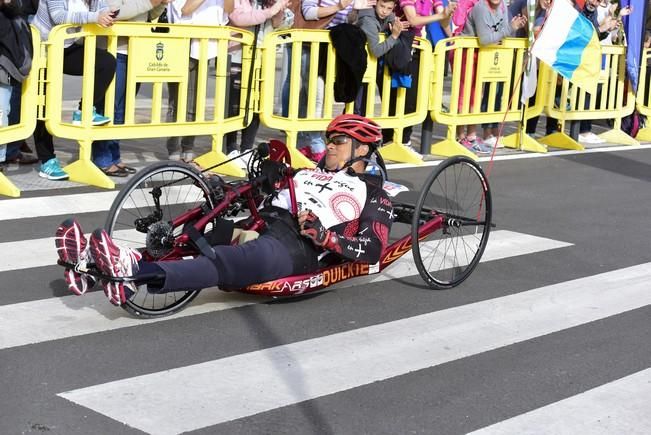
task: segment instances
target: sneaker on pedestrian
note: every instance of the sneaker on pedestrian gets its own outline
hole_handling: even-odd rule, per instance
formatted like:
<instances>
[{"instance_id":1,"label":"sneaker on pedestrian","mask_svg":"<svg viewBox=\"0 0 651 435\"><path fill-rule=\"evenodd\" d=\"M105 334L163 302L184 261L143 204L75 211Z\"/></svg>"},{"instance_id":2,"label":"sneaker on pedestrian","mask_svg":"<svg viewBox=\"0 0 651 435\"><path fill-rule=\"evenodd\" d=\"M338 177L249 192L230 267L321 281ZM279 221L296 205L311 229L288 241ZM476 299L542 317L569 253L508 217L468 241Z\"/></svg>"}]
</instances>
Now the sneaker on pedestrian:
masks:
<instances>
[{"instance_id":1,"label":"sneaker on pedestrian","mask_svg":"<svg viewBox=\"0 0 651 435\"><path fill-rule=\"evenodd\" d=\"M411 141L406 142L408 143L403 144L408 150L411 153L418 158L421 159L423 158L423 155L414 148Z\"/></svg>"},{"instance_id":2,"label":"sneaker on pedestrian","mask_svg":"<svg viewBox=\"0 0 651 435\"><path fill-rule=\"evenodd\" d=\"M176 161L180 161L181 159L181 152L174 152L169 154L169 160Z\"/></svg>"},{"instance_id":3,"label":"sneaker on pedestrian","mask_svg":"<svg viewBox=\"0 0 651 435\"><path fill-rule=\"evenodd\" d=\"M484 143L492 148L503 148L504 146L502 142L500 140L499 143L496 136L490 135L489 137L483 140Z\"/></svg>"},{"instance_id":4,"label":"sneaker on pedestrian","mask_svg":"<svg viewBox=\"0 0 651 435\"><path fill-rule=\"evenodd\" d=\"M581 142L589 144L598 144L605 143L605 140L601 138L595 134L591 132L588 132L584 133L580 133L579 136L579 142Z\"/></svg>"},{"instance_id":5,"label":"sneaker on pedestrian","mask_svg":"<svg viewBox=\"0 0 651 435\"><path fill-rule=\"evenodd\" d=\"M460 143L469 150L477 154L482 154L484 155L492 153L492 148L477 137L471 138L465 137L458 139L459 144Z\"/></svg>"},{"instance_id":6,"label":"sneaker on pedestrian","mask_svg":"<svg viewBox=\"0 0 651 435\"><path fill-rule=\"evenodd\" d=\"M93 107L92 119L91 124L94 126L100 126L109 123L111 119L102 115L97 113L95 107ZM72 118L72 125L81 125L82 119L82 114L81 110L74 110Z\"/></svg>"},{"instance_id":7,"label":"sneaker on pedestrian","mask_svg":"<svg viewBox=\"0 0 651 435\"><path fill-rule=\"evenodd\" d=\"M53 158L40 165L39 177L46 178L49 180L65 180L69 178L69 175L65 172L62 169L59 162L56 158Z\"/></svg>"},{"instance_id":8,"label":"sneaker on pedestrian","mask_svg":"<svg viewBox=\"0 0 651 435\"><path fill-rule=\"evenodd\" d=\"M141 253L133 249L116 245L106 231L102 229L97 229L92 234L90 238L90 245L91 253L97 268L105 274L112 277L119 278L126 278L133 277L137 272L139 268L138 263L142 257ZM135 283L128 281L113 281L101 280L104 291L110 302L115 305L123 305L137 290Z\"/></svg>"},{"instance_id":9,"label":"sneaker on pedestrian","mask_svg":"<svg viewBox=\"0 0 651 435\"><path fill-rule=\"evenodd\" d=\"M243 157L237 149L235 149L228 153L226 157L229 160L233 159L232 162L237 165L240 169L246 170L248 167L248 163L247 156Z\"/></svg>"},{"instance_id":10,"label":"sneaker on pedestrian","mask_svg":"<svg viewBox=\"0 0 651 435\"><path fill-rule=\"evenodd\" d=\"M184 151L181 153L180 160L187 163L193 161L194 157L194 153L191 151Z\"/></svg>"},{"instance_id":11,"label":"sneaker on pedestrian","mask_svg":"<svg viewBox=\"0 0 651 435\"><path fill-rule=\"evenodd\" d=\"M78 270L86 268L88 264L92 262L89 245L81 227L76 219L67 219L59 225L55 233L55 244L59 258L62 262L74 264L75 268L66 268L64 274L64 278L70 290L77 295L82 295L89 289L93 287L96 281L94 277L90 275L79 273Z\"/></svg>"},{"instance_id":12,"label":"sneaker on pedestrian","mask_svg":"<svg viewBox=\"0 0 651 435\"><path fill-rule=\"evenodd\" d=\"M487 143L482 139L479 137L475 137L474 139L474 143L478 150L479 155L480 154L491 154L493 151L493 147Z\"/></svg>"}]
</instances>

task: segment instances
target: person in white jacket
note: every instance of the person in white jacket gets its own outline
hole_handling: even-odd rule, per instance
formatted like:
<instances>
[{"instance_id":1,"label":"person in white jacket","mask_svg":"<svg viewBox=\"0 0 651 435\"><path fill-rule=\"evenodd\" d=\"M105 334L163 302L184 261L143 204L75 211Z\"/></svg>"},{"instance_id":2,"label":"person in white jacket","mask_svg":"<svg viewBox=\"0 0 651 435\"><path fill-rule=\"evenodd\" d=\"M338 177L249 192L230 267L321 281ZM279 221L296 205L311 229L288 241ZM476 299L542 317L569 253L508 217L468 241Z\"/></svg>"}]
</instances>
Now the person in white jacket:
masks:
<instances>
[{"instance_id":1,"label":"person in white jacket","mask_svg":"<svg viewBox=\"0 0 651 435\"><path fill-rule=\"evenodd\" d=\"M216 26L226 25L229 20L229 14L233 9L233 0L176 0L168 5L167 15L170 23ZM196 116L197 86L199 58L199 42L194 39L191 43L187 97L188 95L186 121L194 121ZM185 136L179 141L179 137L169 137L167 143L167 147L170 159L175 160L191 161L194 157L193 151L195 136ZM176 122L177 116L178 84L169 82L168 89L168 103L167 122ZM217 42L211 41L208 47L208 59L216 58L217 53Z\"/></svg>"}]
</instances>

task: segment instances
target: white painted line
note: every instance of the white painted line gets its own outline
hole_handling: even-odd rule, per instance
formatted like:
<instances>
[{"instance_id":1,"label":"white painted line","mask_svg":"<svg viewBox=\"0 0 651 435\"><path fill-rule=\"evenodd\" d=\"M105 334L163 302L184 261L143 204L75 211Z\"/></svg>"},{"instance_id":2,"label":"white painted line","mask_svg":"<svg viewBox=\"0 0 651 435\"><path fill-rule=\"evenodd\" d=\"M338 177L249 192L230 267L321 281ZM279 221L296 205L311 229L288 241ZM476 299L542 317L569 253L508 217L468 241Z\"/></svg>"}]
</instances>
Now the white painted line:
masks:
<instances>
[{"instance_id":1,"label":"white painted line","mask_svg":"<svg viewBox=\"0 0 651 435\"><path fill-rule=\"evenodd\" d=\"M53 196L48 196L29 198L9 199L0 201L0 220L20 219L62 215L76 215L82 213L89 213L109 210L111 205L118 193L116 190L109 192L99 192L80 194Z\"/></svg>"},{"instance_id":2,"label":"white painted line","mask_svg":"<svg viewBox=\"0 0 651 435\"><path fill-rule=\"evenodd\" d=\"M558 157L573 155L627 151L632 151L651 148L651 144L641 144L640 146L618 145L613 145L586 149L582 151L574 150L566 150L552 151L545 153L526 153L524 152L516 154L495 155L493 161L501 161L527 159L541 158ZM404 163L387 164L387 169L399 169L425 167L430 167L439 165L443 160L437 160L435 161L426 161L419 165ZM478 158L478 162L489 162L492 158L489 156Z\"/></svg>"},{"instance_id":3,"label":"white painted line","mask_svg":"<svg viewBox=\"0 0 651 435\"><path fill-rule=\"evenodd\" d=\"M651 368L617 380L600 386L582 393L481 429L470 434L477 435L535 435L580 434L602 435L619 434L651 434Z\"/></svg>"},{"instance_id":4,"label":"white painted line","mask_svg":"<svg viewBox=\"0 0 651 435\"><path fill-rule=\"evenodd\" d=\"M126 312L111 305L106 300L103 292L93 292L81 297L75 295L0 306L0 349L112 330L142 324L144 320L130 318ZM508 231L495 231L491 235L481 262L569 246L567 243ZM201 295L185 309L175 315L155 320L160 321L227 309L256 303L266 299L254 296L250 297L240 296L235 293L223 293L217 290L204 290ZM363 284L364 280L375 282L418 274L410 257L403 257L380 275L369 276L343 282L336 288L345 288ZM51 252L52 259L47 265L55 264L56 258L53 240L49 239L46 250L40 252Z\"/></svg>"},{"instance_id":5,"label":"white painted line","mask_svg":"<svg viewBox=\"0 0 651 435\"><path fill-rule=\"evenodd\" d=\"M140 319L129 316L125 311L110 304L102 291L89 293L80 297L74 295L31 302L13 304L0 307L0 321L2 333L0 337L0 349L37 343L136 326L156 322L245 306L258 302L259 298L239 293L228 293L206 289L189 306L175 316L152 319Z\"/></svg>"},{"instance_id":6,"label":"white painted line","mask_svg":"<svg viewBox=\"0 0 651 435\"><path fill-rule=\"evenodd\" d=\"M63 393L59 396L135 428L154 434L174 434L203 428L395 377L615 315L651 304L651 293L647 290L651 277L651 262L640 265L476 303L327 336L151 374L106 383Z\"/></svg>"}]
</instances>

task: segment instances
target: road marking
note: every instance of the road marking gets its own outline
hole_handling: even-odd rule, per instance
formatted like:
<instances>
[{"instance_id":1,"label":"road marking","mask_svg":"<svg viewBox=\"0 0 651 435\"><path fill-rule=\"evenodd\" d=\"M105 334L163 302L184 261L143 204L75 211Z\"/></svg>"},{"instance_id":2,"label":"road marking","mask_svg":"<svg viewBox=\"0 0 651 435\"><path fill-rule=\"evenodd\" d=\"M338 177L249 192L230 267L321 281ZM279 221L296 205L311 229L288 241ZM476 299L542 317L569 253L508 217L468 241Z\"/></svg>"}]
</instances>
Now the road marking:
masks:
<instances>
[{"instance_id":1,"label":"road marking","mask_svg":"<svg viewBox=\"0 0 651 435\"><path fill-rule=\"evenodd\" d=\"M568 398L470 433L476 435L498 434L503 435L550 434L594 434L651 434L651 369L647 369Z\"/></svg>"},{"instance_id":2,"label":"road marking","mask_svg":"<svg viewBox=\"0 0 651 435\"><path fill-rule=\"evenodd\" d=\"M651 293L647 290L651 277L651 262L631 267L489 300L390 322L198 364L64 392L60 396L135 428L154 434L174 434L203 428L395 377L608 317L651 304Z\"/></svg>"},{"instance_id":3,"label":"road marking","mask_svg":"<svg viewBox=\"0 0 651 435\"><path fill-rule=\"evenodd\" d=\"M109 210L110 206L119 192L96 192L92 193L27 198L11 199L0 201L0 220L21 219L62 215L67 215L71 216L83 213L89 213Z\"/></svg>"},{"instance_id":4,"label":"road marking","mask_svg":"<svg viewBox=\"0 0 651 435\"><path fill-rule=\"evenodd\" d=\"M108 304L102 292L93 292L80 297L75 295L0 306L0 349L112 330L142 324L144 320L131 318L122 310ZM481 262L502 258L512 257L569 246L570 244L525 234L507 231L493 231ZM206 290L183 311L172 316L153 320L161 321L248 305L266 300L258 296L245 297L244 295ZM410 257L406 255L381 274L347 281L336 287L340 288L363 285L365 279L375 282L418 274ZM39 266L56 264L53 239L48 239L47 243L43 242L43 250L34 250L34 258L18 253L16 245L10 247L0 245L0 252L15 252L25 260L32 261L32 266ZM43 256L46 251L50 257L47 261L38 259L38 255Z\"/></svg>"},{"instance_id":5,"label":"road marking","mask_svg":"<svg viewBox=\"0 0 651 435\"><path fill-rule=\"evenodd\" d=\"M108 211L119 192L114 191L110 192L102 192L66 195L11 199L0 201L0 220L21 219L64 215L73 216L78 214ZM194 203L197 199L196 195L191 196L187 195L187 186L173 187L168 188L166 204ZM124 208L130 209L136 206L141 207L154 205L152 199L134 195L132 200L126 201ZM198 188L193 188L193 192L199 192ZM169 199L176 197L176 201Z\"/></svg>"}]
</instances>

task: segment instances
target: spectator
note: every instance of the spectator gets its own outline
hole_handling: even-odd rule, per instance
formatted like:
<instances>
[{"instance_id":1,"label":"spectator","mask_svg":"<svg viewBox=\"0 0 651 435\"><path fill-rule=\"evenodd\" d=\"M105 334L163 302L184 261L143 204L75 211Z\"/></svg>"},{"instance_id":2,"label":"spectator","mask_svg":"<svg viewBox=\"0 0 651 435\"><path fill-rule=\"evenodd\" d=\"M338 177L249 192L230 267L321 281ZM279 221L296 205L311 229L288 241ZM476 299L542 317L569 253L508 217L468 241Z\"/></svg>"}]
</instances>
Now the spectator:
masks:
<instances>
[{"instance_id":1,"label":"spectator","mask_svg":"<svg viewBox=\"0 0 651 435\"><path fill-rule=\"evenodd\" d=\"M380 58L390 51L397 44L401 33L407 29L410 24L395 19L394 10L396 6L396 0L379 0L373 8L363 9L359 10L356 25L365 33L369 51L373 57ZM355 101L355 113L365 115L365 108L363 105L366 100L366 90L363 85ZM376 82L380 93L382 88L383 74L384 66L382 61L377 63ZM388 33L387 37L381 43L379 36Z\"/></svg>"},{"instance_id":2,"label":"spectator","mask_svg":"<svg viewBox=\"0 0 651 435\"><path fill-rule=\"evenodd\" d=\"M414 36L422 36L422 31L425 26L431 23L440 22L442 27L448 27L451 17L457 6L457 2L450 2L447 6L443 8L442 0L400 0L399 9L395 15L408 22L409 26L408 32L412 32ZM411 86L407 88L405 106L405 113L410 113L416 110L417 89L418 89L420 58L420 51L415 49L409 67L411 78ZM408 126L403 131L402 138L402 143L406 146L411 149L411 139L412 127ZM385 141L390 138L385 133L384 139Z\"/></svg>"},{"instance_id":3,"label":"spectator","mask_svg":"<svg viewBox=\"0 0 651 435\"><path fill-rule=\"evenodd\" d=\"M408 23L404 23L399 20L396 21L393 11L396 5L396 0L378 0L374 8L367 9L363 9L358 12L358 17L356 25L365 33L367 40L369 50L374 57L380 58L395 46L402 31L408 29ZM381 43L379 39L379 34L385 34L388 30L389 36Z\"/></svg>"},{"instance_id":4,"label":"spectator","mask_svg":"<svg viewBox=\"0 0 651 435\"><path fill-rule=\"evenodd\" d=\"M593 25L597 32L600 42L608 37L611 32L619 27L619 23L617 19L611 15L606 15L602 23L598 23L598 15L597 10L600 0L586 0L585 7L580 11ZM584 120L580 122L578 141L583 143L590 144L599 144L605 142L604 140L592 132L592 120ZM590 107L591 95L586 93L585 104L584 108L587 109ZM598 88L596 97L598 102L601 89Z\"/></svg>"},{"instance_id":5,"label":"spectator","mask_svg":"<svg viewBox=\"0 0 651 435\"><path fill-rule=\"evenodd\" d=\"M533 30L534 37L537 37L541 30L546 18L548 11L551 6L551 0L538 0L536 6ZM559 130L558 129L558 120L547 116L546 121L546 128L545 135L549 135ZM529 119L526 126L526 133L530 135L535 134L539 118L537 115L536 117ZM534 103L536 96L534 93L530 101L530 105Z\"/></svg>"},{"instance_id":6,"label":"spectator","mask_svg":"<svg viewBox=\"0 0 651 435\"><path fill-rule=\"evenodd\" d=\"M511 36L519 29L523 28L527 22L527 17L520 15L516 16L509 20L508 12L503 0L488 0L487 2L479 1L471 8L460 35L478 37L481 46L499 43L503 38ZM468 125L464 135L464 126L457 127L457 140L471 151L479 153L491 153L491 147L478 138L476 133L477 125ZM474 66L477 61L477 51L470 67L465 70L473 82L471 89L474 88L475 76L476 72ZM463 100L463 92L459 94L459 104L461 107ZM473 99L471 94L470 101L471 109L473 104ZM463 79L460 88L464 89Z\"/></svg>"},{"instance_id":7,"label":"spectator","mask_svg":"<svg viewBox=\"0 0 651 435\"><path fill-rule=\"evenodd\" d=\"M234 0L176 0L168 5L168 18L170 23L190 24L194 25L223 26L228 23L229 15L233 10ZM197 87L199 59L199 40L192 40L190 51L189 70L187 96L187 110L186 121L195 121L196 117ZM188 162L194 158L194 136L185 136L179 141L179 137L170 137L166 143L170 160L182 160ZM168 103L167 122L177 122L178 83L168 83ZM217 57L217 46L214 41L210 41L208 49L208 60Z\"/></svg>"},{"instance_id":8,"label":"spectator","mask_svg":"<svg viewBox=\"0 0 651 435\"><path fill-rule=\"evenodd\" d=\"M32 151L29 147L24 139L22 140L7 144L7 149L6 162L10 163L27 164L32 164L38 162L38 158L31 155ZM12 90L10 102L10 110L8 116L8 121L9 125L20 124L21 113L22 83L15 80L12 83ZM15 3L19 8L18 13L29 23L37 11L39 0L15 0L9 3Z\"/></svg>"},{"instance_id":9,"label":"spectator","mask_svg":"<svg viewBox=\"0 0 651 435\"><path fill-rule=\"evenodd\" d=\"M250 27L259 25L257 35L257 46L261 47L264 36L274 30L290 28L293 23L293 15L288 8L289 0L270 0L262 4L255 0L253 6L250 0L235 0L233 12L229 16L230 24L252 31L256 30ZM242 77L242 64L241 60L242 52L241 48L230 54L231 60L229 103L229 116L239 115L241 94L241 80L248 80L248 76ZM240 153L252 148L260 123L259 114L253 113L251 123L241 131L241 142L238 151L237 140L238 132L233 132L226 135L226 148L229 158L234 157Z\"/></svg>"},{"instance_id":10,"label":"spectator","mask_svg":"<svg viewBox=\"0 0 651 435\"><path fill-rule=\"evenodd\" d=\"M303 28L303 22L319 22L323 27L315 25L305 25L305 28L320 28L329 29L337 25L348 21L348 16L352 9L352 0L293 0L300 3L300 16L295 17L294 28ZM315 68L323 66L310 65L310 45L306 43L302 45L301 56L301 80L299 98L299 116L307 116L308 79L310 68ZM309 158L318 162L325 154L326 149L324 141L320 132L304 132L299 134L299 147L304 146L302 151ZM287 117L289 113L289 103L290 81L292 53L291 44L287 44L286 55L288 59L287 74L282 87L282 116ZM324 82L320 76L317 84L316 107L316 116L322 116ZM321 67L319 73L324 74ZM320 50L324 49L323 45Z\"/></svg>"},{"instance_id":11,"label":"spectator","mask_svg":"<svg viewBox=\"0 0 651 435\"><path fill-rule=\"evenodd\" d=\"M20 9L21 5L15 0L0 0L0 127L8 125L11 108L12 83L21 83L30 72L33 49L31 41L31 32L26 21L21 15ZM7 156L7 149L5 144L0 144L0 162L4 162Z\"/></svg>"},{"instance_id":12,"label":"spectator","mask_svg":"<svg viewBox=\"0 0 651 435\"><path fill-rule=\"evenodd\" d=\"M119 21L144 22L156 19L164 10L166 6L172 0L108 0L108 4L111 10L119 11L114 20ZM123 177L136 172L135 168L125 165L121 160L119 140L107 140L93 142L92 156L93 162L106 174L110 176ZM128 38L123 37L118 40L116 63L114 117L114 125L124 124L125 112L126 82L126 76L128 60Z\"/></svg>"},{"instance_id":13,"label":"spectator","mask_svg":"<svg viewBox=\"0 0 651 435\"><path fill-rule=\"evenodd\" d=\"M75 24L96 23L103 27L109 27L115 22L111 11L103 0L41 0L33 23L40 32L42 40L47 40L51 29L56 25L65 24ZM103 110L105 92L113 78L115 71L115 58L104 49L96 48L95 53L95 68L92 124L101 125L108 123L109 119L100 114L97 110ZM68 175L61 169L60 164L54 153L53 138L46 128L44 121L37 121L34 137L37 155L42 162L38 176L52 180L60 180L67 179ZM64 45L63 60L63 72L70 75L83 76L84 50L83 40L67 40ZM73 123L82 119L80 110L73 112Z\"/></svg>"}]
</instances>

